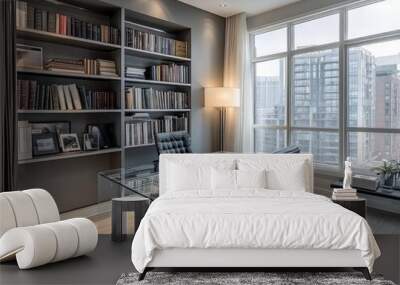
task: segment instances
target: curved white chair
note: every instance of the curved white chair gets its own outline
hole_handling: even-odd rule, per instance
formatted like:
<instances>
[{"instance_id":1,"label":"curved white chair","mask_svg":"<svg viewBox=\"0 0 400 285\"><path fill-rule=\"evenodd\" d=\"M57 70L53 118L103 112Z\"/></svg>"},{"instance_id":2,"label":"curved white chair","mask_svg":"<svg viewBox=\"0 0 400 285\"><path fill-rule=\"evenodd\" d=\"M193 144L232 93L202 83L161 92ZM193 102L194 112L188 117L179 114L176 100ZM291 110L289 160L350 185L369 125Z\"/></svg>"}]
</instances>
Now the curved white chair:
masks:
<instances>
[{"instance_id":1,"label":"curved white chair","mask_svg":"<svg viewBox=\"0 0 400 285\"><path fill-rule=\"evenodd\" d=\"M97 244L98 236L97 230L94 224L90 220L83 218L78 218L60 221L58 209L55 202L49 193L42 189L29 189L31 190L7 192L0 193L0 261L4 261L16 258L18 265L20 269L26 269L83 255L95 249Z\"/></svg>"}]
</instances>

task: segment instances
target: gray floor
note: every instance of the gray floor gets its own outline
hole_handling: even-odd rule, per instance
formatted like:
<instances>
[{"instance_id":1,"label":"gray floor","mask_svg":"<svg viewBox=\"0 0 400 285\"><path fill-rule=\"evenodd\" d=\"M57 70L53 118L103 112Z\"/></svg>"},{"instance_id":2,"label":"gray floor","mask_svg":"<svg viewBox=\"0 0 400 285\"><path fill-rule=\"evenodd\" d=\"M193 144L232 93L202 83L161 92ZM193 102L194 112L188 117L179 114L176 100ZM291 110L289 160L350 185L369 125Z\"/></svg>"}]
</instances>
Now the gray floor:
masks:
<instances>
[{"instance_id":1,"label":"gray floor","mask_svg":"<svg viewBox=\"0 0 400 285\"><path fill-rule=\"evenodd\" d=\"M400 215L392 213L382 211L370 208L367 208L367 220L374 234L395 235L400 235Z\"/></svg>"},{"instance_id":2,"label":"gray floor","mask_svg":"<svg viewBox=\"0 0 400 285\"><path fill-rule=\"evenodd\" d=\"M130 260L130 252L131 240L118 243L112 242L110 236L100 235L98 245L95 251L87 256L84 256L28 270L19 270L15 262L9 262L0 265L0 285L23 284L101 284L115 284L122 273L126 272L130 272L134 270L133 266Z\"/></svg>"},{"instance_id":3,"label":"gray floor","mask_svg":"<svg viewBox=\"0 0 400 285\"><path fill-rule=\"evenodd\" d=\"M0 265L0 285L23 284L115 284L121 274L125 272L130 272L134 271L133 267L130 260L130 249L131 241L129 240L119 243L111 242L110 236L99 236L99 243L97 249L88 256L81 257L29 270L19 270L15 262L11 262ZM400 279L400 235L376 235L376 239L382 251L382 257L377 260L375 264L375 273L383 274L385 278L393 281L399 285Z\"/></svg>"}]
</instances>

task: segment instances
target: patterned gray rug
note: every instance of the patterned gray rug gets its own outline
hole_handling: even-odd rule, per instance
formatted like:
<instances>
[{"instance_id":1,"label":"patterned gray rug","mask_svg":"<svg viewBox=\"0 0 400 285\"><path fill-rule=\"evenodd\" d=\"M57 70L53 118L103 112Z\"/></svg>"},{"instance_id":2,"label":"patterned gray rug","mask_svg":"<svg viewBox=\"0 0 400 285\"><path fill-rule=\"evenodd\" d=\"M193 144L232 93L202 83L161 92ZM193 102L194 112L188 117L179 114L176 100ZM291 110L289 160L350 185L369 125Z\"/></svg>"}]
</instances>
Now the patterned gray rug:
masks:
<instances>
[{"instance_id":1,"label":"patterned gray rug","mask_svg":"<svg viewBox=\"0 0 400 285\"><path fill-rule=\"evenodd\" d=\"M162 285L166 284L177 285L195 284L230 285L262 284L271 285L295 285L299 284L350 285L366 284L371 285L396 285L393 282L385 280L380 276L373 275L373 281L366 280L361 273L355 272L321 272L317 273L307 272L281 272L277 273L271 272L193 272L148 272L144 280L138 282L138 273L133 273L123 274L115 285L140 285L153 284Z\"/></svg>"}]
</instances>

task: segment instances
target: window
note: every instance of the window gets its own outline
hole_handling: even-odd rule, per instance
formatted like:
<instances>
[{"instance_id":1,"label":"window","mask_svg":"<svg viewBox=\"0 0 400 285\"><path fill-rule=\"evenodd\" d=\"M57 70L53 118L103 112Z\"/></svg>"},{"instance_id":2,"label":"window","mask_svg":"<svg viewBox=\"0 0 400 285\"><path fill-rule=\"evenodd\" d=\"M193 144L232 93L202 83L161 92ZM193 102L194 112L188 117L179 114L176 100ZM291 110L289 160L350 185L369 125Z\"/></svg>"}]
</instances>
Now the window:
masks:
<instances>
[{"instance_id":1,"label":"window","mask_svg":"<svg viewBox=\"0 0 400 285\"><path fill-rule=\"evenodd\" d=\"M264 33L256 35L254 39L255 45L255 53L257 57L269 55L287 51L287 27L283 28Z\"/></svg>"},{"instance_id":2,"label":"window","mask_svg":"<svg viewBox=\"0 0 400 285\"><path fill-rule=\"evenodd\" d=\"M348 103L348 127L378 128L400 128L400 40L395 40L359 46L350 48L348 55L349 60L348 73L348 85L351 86L347 95Z\"/></svg>"},{"instance_id":3,"label":"window","mask_svg":"<svg viewBox=\"0 0 400 285\"><path fill-rule=\"evenodd\" d=\"M285 126L286 114L286 76L285 72L286 66L286 62L285 57L281 59L279 59L256 63L255 99L257 103L254 108L255 112L255 122L257 125L274 126Z\"/></svg>"},{"instance_id":4,"label":"window","mask_svg":"<svg viewBox=\"0 0 400 285\"><path fill-rule=\"evenodd\" d=\"M339 41L339 14L336 14L301 23L294 26L294 48L296 49L325 44Z\"/></svg>"},{"instance_id":5,"label":"window","mask_svg":"<svg viewBox=\"0 0 400 285\"><path fill-rule=\"evenodd\" d=\"M257 102L254 107L255 113L255 123L257 127L255 134L255 149L259 152L271 152L286 145L286 103L287 99L286 92L286 59L284 58L283 58L256 63L255 90L255 102Z\"/></svg>"},{"instance_id":6,"label":"window","mask_svg":"<svg viewBox=\"0 0 400 285\"><path fill-rule=\"evenodd\" d=\"M400 0L387 0L375 2L368 1L330 11L328 14L290 21L286 25L272 31L253 34L255 47L253 55L255 96L254 107L254 125L255 151L270 152L289 144L298 144L304 152L313 153L315 162L320 166L339 168L347 156L352 157L353 165L363 172L367 171L383 159L400 159L400 18L398 14L400 7Z\"/></svg>"},{"instance_id":7,"label":"window","mask_svg":"<svg viewBox=\"0 0 400 285\"><path fill-rule=\"evenodd\" d=\"M399 15L400 7L400 0L387 0L385 1L381 1L368 5L357 8L351 9L348 12L348 39L352 39L390 31L400 29L400 19Z\"/></svg>"},{"instance_id":8,"label":"window","mask_svg":"<svg viewBox=\"0 0 400 285\"><path fill-rule=\"evenodd\" d=\"M338 118L339 112L338 106L339 96L339 76L333 77L326 74L331 69L332 63L338 63L339 59L339 53L338 49L332 49L330 50L325 50L309 53L296 55L293 59L293 86L294 84L292 100L292 125L296 127L338 128L339 122ZM337 72L339 66L335 66Z\"/></svg>"}]
</instances>

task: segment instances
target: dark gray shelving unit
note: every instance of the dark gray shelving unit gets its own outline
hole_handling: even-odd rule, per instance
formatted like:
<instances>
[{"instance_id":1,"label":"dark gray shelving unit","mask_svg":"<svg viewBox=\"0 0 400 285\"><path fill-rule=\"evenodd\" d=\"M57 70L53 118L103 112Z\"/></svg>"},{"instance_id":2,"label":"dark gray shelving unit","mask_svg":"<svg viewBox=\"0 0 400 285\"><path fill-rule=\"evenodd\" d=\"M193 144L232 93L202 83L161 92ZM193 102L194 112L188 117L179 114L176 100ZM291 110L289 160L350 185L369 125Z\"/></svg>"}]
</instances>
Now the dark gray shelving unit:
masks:
<instances>
[{"instance_id":1,"label":"dark gray shelving unit","mask_svg":"<svg viewBox=\"0 0 400 285\"><path fill-rule=\"evenodd\" d=\"M147 164L157 158L155 144L132 146L125 146L125 124L127 117L135 113L149 113L151 118L158 118L167 115L177 115L186 114L190 125L191 107L184 109L125 109L125 90L126 86L151 87L163 90L183 91L188 93L190 103L191 84L125 78L125 66L146 67L162 63L176 63L191 66L191 32L189 28L181 26L96 0L86 1L65 1L28 0L29 4L42 9L76 17L97 24L109 24L119 28L121 41L119 45L31 29L17 29L17 43L42 47L44 62L53 57L72 58L97 58L116 61L119 76L104 76L42 70L17 69L17 79L32 79L51 84L70 84L74 83L96 89L112 88L117 94L117 109L74 110L17 110L18 120L27 120L31 122L49 122L70 121L72 133L82 134L87 124L114 123L115 147L93 151L82 151L35 157L18 161L18 188L23 189L40 187L49 191L54 197L61 212L67 211L97 203L97 173L103 170ZM188 42L188 58L137 49L125 46L125 30L126 26L134 26L139 29L165 35L166 36Z\"/></svg>"}]
</instances>

